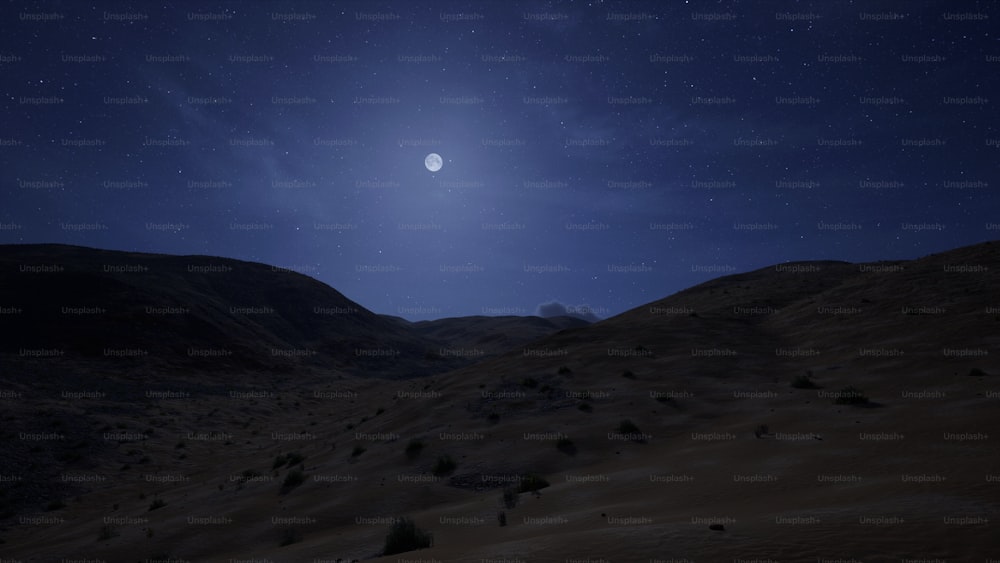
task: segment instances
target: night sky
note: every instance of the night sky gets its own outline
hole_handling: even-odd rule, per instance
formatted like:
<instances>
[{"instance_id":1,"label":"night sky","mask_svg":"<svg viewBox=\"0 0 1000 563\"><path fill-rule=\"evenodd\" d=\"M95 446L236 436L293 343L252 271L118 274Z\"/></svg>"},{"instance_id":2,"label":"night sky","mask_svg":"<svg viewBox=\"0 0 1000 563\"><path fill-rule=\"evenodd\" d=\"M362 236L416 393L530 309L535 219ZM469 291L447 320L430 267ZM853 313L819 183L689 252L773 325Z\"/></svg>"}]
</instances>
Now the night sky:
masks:
<instances>
[{"instance_id":1,"label":"night sky","mask_svg":"<svg viewBox=\"0 0 1000 563\"><path fill-rule=\"evenodd\" d=\"M906 259L994 238L1000 228L1000 125L996 105L1000 74L999 9L993 2L683 2L426 2L234 2L6 2L0 14L0 243L63 243L132 251L214 255L263 262L311 275L374 311L414 320L467 315L532 314L549 302L608 317L714 277L786 261ZM428 153L440 153L444 167L433 173L423 163Z\"/></svg>"}]
</instances>

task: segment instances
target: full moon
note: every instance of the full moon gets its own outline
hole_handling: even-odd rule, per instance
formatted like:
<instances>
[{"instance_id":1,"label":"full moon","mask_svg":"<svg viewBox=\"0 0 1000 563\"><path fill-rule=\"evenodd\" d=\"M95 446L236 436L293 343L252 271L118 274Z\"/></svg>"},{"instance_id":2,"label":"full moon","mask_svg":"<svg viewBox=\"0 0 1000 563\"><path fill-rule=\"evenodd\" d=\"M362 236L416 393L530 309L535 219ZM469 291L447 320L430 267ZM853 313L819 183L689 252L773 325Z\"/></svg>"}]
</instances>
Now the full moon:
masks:
<instances>
[{"instance_id":1,"label":"full moon","mask_svg":"<svg viewBox=\"0 0 1000 563\"><path fill-rule=\"evenodd\" d=\"M424 164L427 169L432 172L435 172L441 169L443 165L442 157L436 153L429 153L425 158Z\"/></svg>"}]
</instances>

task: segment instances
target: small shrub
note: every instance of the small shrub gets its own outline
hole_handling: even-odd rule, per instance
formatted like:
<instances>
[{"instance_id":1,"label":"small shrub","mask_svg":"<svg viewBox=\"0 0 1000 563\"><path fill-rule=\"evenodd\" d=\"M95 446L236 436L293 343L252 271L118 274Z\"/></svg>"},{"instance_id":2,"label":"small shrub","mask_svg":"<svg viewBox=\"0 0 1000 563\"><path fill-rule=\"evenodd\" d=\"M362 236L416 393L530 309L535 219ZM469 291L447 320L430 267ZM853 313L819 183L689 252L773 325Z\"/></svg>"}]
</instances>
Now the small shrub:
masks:
<instances>
[{"instance_id":1,"label":"small shrub","mask_svg":"<svg viewBox=\"0 0 1000 563\"><path fill-rule=\"evenodd\" d=\"M379 407L376 412L375 415L376 416L383 414L385 411L385 409L381 407Z\"/></svg>"},{"instance_id":2,"label":"small shrub","mask_svg":"<svg viewBox=\"0 0 1000 563\"><path fill-rule=\"evenodd\" d=\"M572 374L572 370L567 366L564 365L559 368L558 369L558 374L561 375L567 375Z\"/></svg>"},{"instance_id":3,"label":"small shrub","mask_svg":"<svg viewBox=\"0 0 1000 563\"><path fill-rule=\"evenodd\" d=\"M282 538L279 544L279 547L287 546L292 544L300 542L302 539L301 533L297 530L293 528L287 528L282 531Z\"/></svg>"},{"instance_id":4,"label":"small shrub","mask_svg":"<svg viewBox=\"0 0 1000 563\"><path fill-rule=\"evenodd\" d=\"M161 499L157 498L151 502L148 511L152 511L166 506L166 502Z\"/></svg>"},{"instance_id":5,"label":"small shrub","mask_svg":"<svg viewBox=\"0 0 1000 563\"><path fill-rule=\"evenodd\" d=\"M634 423L627 419L621 421L618 427L618 432L624 435L623 438L627 437L630 441L637 443L646 443L646 440L641 431Z\"/></svg>"},{"instance_id":6,"label":"small shrub","mask_svg":"<svg viewBox=\"0 0 1000 563\"><path fill-rule=\"evenodd\" d=\"M413 521L405 518L401 518L392 524L386 536L383 552L383 555L391 555L419 549L428 548L433 545L433 536L417 527Z\"/></svg>"},{"instance_id":7,"label":"small shrub","mask_svg":"<svg viewBox=\"0 0 1000 563\"><path fill-rule=\"evenodd\" d=\"M499 421L500 417L500 415L499 414L494 412L487 416L488 420L492 423L495 423Z\"/></svg>"},{"instance_id":8,"label":"small shrub","mask_svg":"<svg viewBox=\"0 0 1000 563\"><path fill-rule=\"evenodd\" d=\"M519 486L518 492L535 492L550 485L548 481L542 477L536 474L529 474L522 477Z\"/></svg>"},{"instance_id":9,"label":"small shrub","mask_svg":"<svg viewBox=\"0 0 1000 563\"><path fill-rule=\"evenodd\" d=\"M761 424L756 427L754 431L755 437L759 439L761 437L769 434L769 426L765 424Z\"/></svg>"},{"instance_id":10,"label":"small shrub","mask_svg":"<svg viewBox=\"0 0 1000 563\"><path fill-rule=\"evenodd\" d=\"M624 434L637 434L641 433L640 429L629 419L625 419L620 422L618 428L618 432Z\"/></svg>"},{"instance_id":11,"label":"small shrub","mask_svg":"<svg viewBox=\"0 0 1000 563\"><path fill-rule=\"evenodd\" d=\"M517 490L512 487L506 487L503 491L501 498L504 507L508 509L512 509L516 507L520 498Z\"/></svg>"},{"instance_id":12,"label":"small shrub","mask_svg":"<svg viewBox=\"0 0 1000 563\"><path fill-rule=\"evenodd\" d=\"M581 403L578 407L579 410L589 413L593 411L593 407L588 403Z\"/></svg>"},{"instance_id":13,"label":"small shrub","mask_svg":"<svg viewBox=\"0 0 1000 563\"><path fill-rule=\"evenodd\" d=\"M497 515L500 528L501 527L503 527L507 525L506 515L505 511L499 511Z\"/></svg>"},{"instance_id":14,"label":"small shrub","mask_svg":"<svg viewBox=\"0 0 1000 563\"><path fill-rule=\"evenodd\" d=\"M860 405L869 403L868 397L864 395L862 391L852 386L849 386L842 389L834 401L834 404L843 405Z\"/></svg>"},{"instance_id":15,"label":"small shrub","mask_svg":"<svg viewBox=\"0 0 1000 563\"><path fill-rule=\"evenodd\" d=\"M569 455L575 455L577 451L576 446L570 438L564 436L560 438L556 441L556 446L558 450Z\"/></svg>"},{"instance_id":16,"label":"small shrub","mask_svg":"<svg viewBox=\"0 0 1000 563\"><path fill-rule=\"evenodd\" d=\"M82 455L76 452L62 452L56 456L58 460L70 463L78 461L82 459Z\"/></svg>"},{"instance_id":17,"label":"small shrub","mask_svg":"<svg viewBox=\"0 0 1000 563\"><path fill-rule=\"evenodd\" d=\"M112 524L107 524L102 526L99 533L98 538L99 541L103 541L108 540L119 535L118 530Z\"/></svg>"},{"instance_id":18,"label":"small shrub","mask_svg":"<svg viewBox=\"0 0 1000 563\"><path fill-rule=\"evenodd\" d=\"M288 463L288 459L286 455L280 453L276 458L272 466L272 469L277 469L283 466Z\"/></svg>"},{"instance_id":19,"label":"small shrub","mask_svg":"<svg viewBox=\"0 0 1000 563\"><path fill-rule=\"evenodd\" d=\"M450 456L446 455L438 458L433 469L433 474L440 477L449 474L455 470L457 466L457 464Z\"/></svg>"},{"instance_id":20,"label":"small shrub","mask_svg":"<svg viewBox=\"0 0 1000 563\"><path fill-rule=\"evenodd\" d=\"M287 454L286 458L287 460L287 464L291 467L300 464L304 461L305 457L301 454L297 452L294 452Z\"/></svg>"},{"instance_id":21,"label":"small shrub","mask_svg":"<svg viewBox=\"0 0 1000 563\"><path fill-rule=\"evenodd\" d=\"M983 377L988 375L985 371L979 368L971 368L968 374L969 376L978 377Z\"/></svg>"},{"instance_id":22,"label":"small shrub","mask_svg":"<svg viewBox=\"0 0 1000 563\"><path fill-rule=\"evenodd\" d=\"M299 486L305 482L305 474L300 470L296 469L289 472L283 482L281 493L284 494Z\"/></svg>"},{"instance_id":23,"label":"small shrub","mask_svg":"<svg viewBox=\"0 0 1000 563\"><path fill-rule=\"evenodd\" d=\"M810 374L798 375L794 377L791 383L791 387L799 389L814 389L818 387L811 379L811 372Z\"/></svg>"},{"instance_id":24,"label":"small shrub","mask_svg":"<svg viewBox=\"0 0 1000 563\"><path fill-rule=\"evenodd\" d=\"M409 459L414 459L419 456L419 455L425 446L423 442L417 439L412 439L407 445L404 451L406 455Z\"/></svg>"},{"instance_id":25,"label":"small shrub","mask_svg":"<svg viewBox=\"0 0 1000 563\"><path fill-rule=\"evenodd\" d=\"M184 441L182 440L175 445L175 449L180 449L185 448L186 445Z\"/></svg>"},{"instance_id":26,"label":"small shrub","mask_svg":"<svg viewBox=\"0 0 1000 563\"><path fill-rule=\"evenodd\" d=\"M66 507L66 504L61 500L53 500L48 503L45 510L48 511L53 511L61 509Z\"/></svg>"},{"instance_id":27,"label":"small shrub","mask_svg":"<svg viewBox=\"0 0 1000 563\"><path fill-rule=\"evenodd\" d=\"M364 453L366 450L366 448L360 445L355 445L352 451L351 456L352 457L357 457Z\"/></svg>"},{"instance_id":28,"label":"small shrub","mask_svg":"<svg viewBox=\"0 0 1000 563\"><path fill-rule=\"evenodd\" d=\"M631 371L630 370L626 370L622 372L622 377L630 379L636 379L636 378L635 374Z\"/></svg>"},{"instance_id":29,"label":"small shrub","mask_svg":"<svg viewBox=\"0 0 1000 563\"><path fill-rule=\"evenodd\" d=\"M522 380L522 386L529 388L534 388L538 387L538 381L531 377L527 377Z\"/></svg>"}]
</instances>

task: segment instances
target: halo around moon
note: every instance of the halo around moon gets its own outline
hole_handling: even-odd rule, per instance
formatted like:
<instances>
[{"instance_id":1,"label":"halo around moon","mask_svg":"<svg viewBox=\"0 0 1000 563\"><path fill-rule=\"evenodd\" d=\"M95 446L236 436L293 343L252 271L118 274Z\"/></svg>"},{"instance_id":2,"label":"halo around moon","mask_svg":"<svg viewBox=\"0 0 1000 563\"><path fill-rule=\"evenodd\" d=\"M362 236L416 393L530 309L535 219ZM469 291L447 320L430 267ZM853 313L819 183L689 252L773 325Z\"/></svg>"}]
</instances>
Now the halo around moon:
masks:
<instances>
[{"instance_id":1,"label":"halo around moon","mask_svg":"<svg viewBox=\"0 0 1000 563\"><path fill-rule=\"evenodd\" d=\"M440 155L436 153L429 153L425 158L424 163L426 168L431 172L435 172L441 169L443 165L443 161Z\"/></svg>"}]
</instances>

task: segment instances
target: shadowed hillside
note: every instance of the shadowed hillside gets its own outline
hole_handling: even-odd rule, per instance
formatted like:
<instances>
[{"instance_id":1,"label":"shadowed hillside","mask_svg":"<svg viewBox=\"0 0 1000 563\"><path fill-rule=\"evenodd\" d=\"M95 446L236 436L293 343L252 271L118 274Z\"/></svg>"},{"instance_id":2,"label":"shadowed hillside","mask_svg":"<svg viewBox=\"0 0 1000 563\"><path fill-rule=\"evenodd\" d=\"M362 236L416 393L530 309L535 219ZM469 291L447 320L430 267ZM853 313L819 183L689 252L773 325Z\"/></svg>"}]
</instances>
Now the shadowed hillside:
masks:
<instances>
[{"instance_id":1,"label":"shadowed hillside","mask_svg":"<svg viewBox=\"0 0 1000 563\"><path fill-rule=\"evenodd\" d=\"M998 513L999 451L991 445L1000 422L1000 369L995 358L1000 341L1000 313L994 288L1000 287L1000 246L994 241L909 261L872 263L799 262L718 278L589 326L570 327L473 365L425 377L387 380L344 373L247 397L220 392L246 388L229 383L212 393L162 371L156 385L176 395L145 395L127 404L114 396L63 396L44 379L6 381L5 440L18 446L0 473L20 478L3 488L13 520L0 534L2 555L56 561L66 553L117 561L156 556L208 561L254 557L288 562L340 557L395 562L400 558L447 561L512 560L534 561L603 560L776 561L1000 558L1000 544L988 526ZM505 320L454 319L416 324L384 317L394 336L412 324L419 341L471 350L478 334L501 333ZM380 558L390 521L402 515L433 535L433 547ZM21 439L17 432L66 436L62 439Z\"/></svg>"},{"instance_id":2,"label":"shadowed hillside","mask_svg":"<svg viewBox=\"0 0 1000 563\"><path fill-rule=\"evenodd\" d=\"M0 289L7 299L4 305L20 312L3 318L6 337L1 350L9 362L33 358L103 364L113 360L137 369L192 369L218 371L263 370L277 374L306 369L370 374L382 377L414 377L442 371L457 364L454 358L439 358L433 355L436 344L369 311L333 289L305 275L256 263L205 256L174 256L118 252L59 245L20 245L0 247Z\"/></svg>"}]
</instances>

